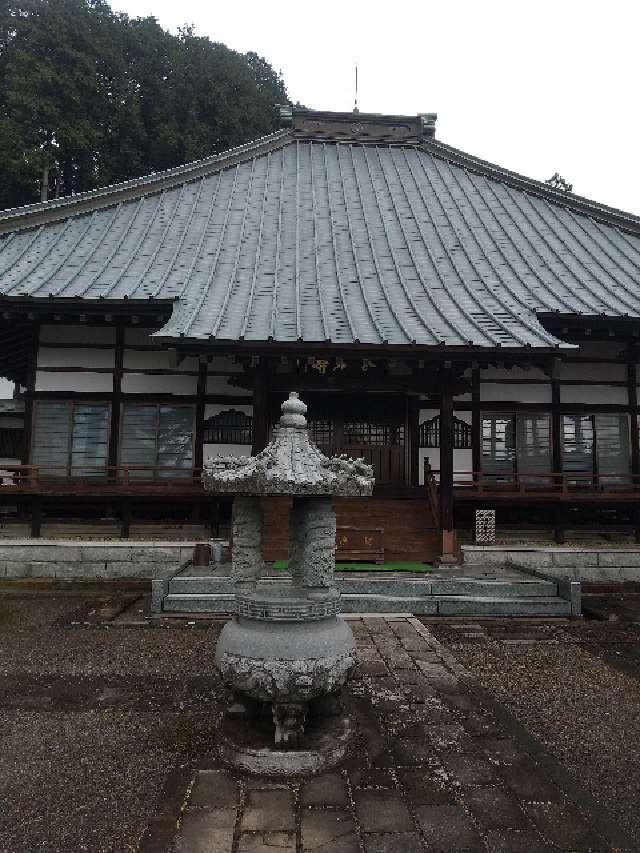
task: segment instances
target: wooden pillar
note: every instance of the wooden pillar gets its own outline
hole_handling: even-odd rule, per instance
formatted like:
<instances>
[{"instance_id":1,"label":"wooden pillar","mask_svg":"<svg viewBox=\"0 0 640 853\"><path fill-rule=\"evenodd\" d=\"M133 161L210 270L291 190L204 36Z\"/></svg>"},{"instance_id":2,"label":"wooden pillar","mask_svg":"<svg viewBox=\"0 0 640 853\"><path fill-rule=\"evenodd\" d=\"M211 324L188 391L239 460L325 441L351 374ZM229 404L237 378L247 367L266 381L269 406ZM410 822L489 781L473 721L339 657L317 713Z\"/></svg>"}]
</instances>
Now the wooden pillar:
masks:
<instances>
[{"instance_id":1,"label":"wooden pillar","mask_svg":"<svg viewBox=\"0 0 640 853\"><path fill-rule=\"evenodd\" d=\"M454 441L453 412L453 396L450 382L447 376L443 374L441 389L440 418L440 482L439 487L440 523L442 534L442 562L457 562L454 525L453 488L453 479L454 463L453 459Z\"/></svg>"},{"instance_id":2,"label":"wooden pillar","mask_svg":"<svg viewBox=\"0 0 640 853\"><path fill-rule=\"evenodd\" d=\"M418 486L420 474L419 467L419 419L420 401L418 397L411 396L407 398L407 424L406 431L408 447L408 452L409 476L407 479L408 483L413 486Z\"/></svg>"},{"instance_id":3,"label":"wooden pillar","mask_svg":"<svg viewBox=\"0 0 640 853\"><path fill-rule=\"evenodd\" d=\"M269 438L269 376L266 364L261 363L255 372L255 382L253 392L253 436L252 455L259 453L267 446Z\"/></svg>"},{"instance_id":4,"label":"wooden pillar","mask_svg":"<svg viewBox=\"0 0 640 853\"><path fill-rule=\"evenodd\" d=\"M640 490L640 430L638 422L638 406L637 383L638 379L636 353L632 353L633 361L628 363L627 368L628 400L630 424L631 463L632 487ZM636 501L632 508L632 520L636 542L640 544L640 504Z\"/></svg>"},{"instance_id":5,"label":"wooden pillar","mask_svg":"<svg viewBox=\"0 0 640 853\"><path fill-rule=\"evenodd\" d=\"M121 539L128 539L130 534L131 514L131 506L129 497L122 500L121 511Z\"/></svg>"},{"instance_id":6,"label":"wooden pillar","mask_svg":"<svg viewBox=\"0 0 640 853\"><path fill-rule=\"evenodd\" d=\"M118 464L121 415L122 383L124 355L124 338L125 334L124 327L120 326L116 328L115 351L110 427L108 453L108 466L114 469Z\"/></svg>"},{"instance_id":7,"label":"wooden pillar","mask_svg":"<svg viewBox=\"0 0 640 853\"><path fill-rule=\"evenodd\" d=\"M31 538L41 538L42 507L41 496L34 496L31 502Z\"/></svg>"},{"instance_id":8,"label":"wooden pillar","mask_svg":"<svg viewBox=\"0 0 640 853\"><path fill-rule=\"evenodd\" d=\"M205 401L208 367L205 359L199 363L198 373L197 390L197 398L195 414L194 460L194 469L201 469L203 465L204 425L205 423Z\"/></svg>"},{"instance_id":9,"label":"wooden pillar","mask_svg":"<svg viewBox=\"0 0 640 853\"><path fill-rule=\"evenodd\" d=\"M554 473L560 474L562 471L562 432L561 409L560 376L561 361L557 357L552 361L551 376L551 412L552 418L551 427L552 449L552 468Z\"/></svg>"},{"instance_id":10,"label":"wooden pillar","mask_svg":"<svg viewBox=\"0 0 640 853\"><path fill-rule=\"evenodd\" d=\"M32 332L33 336L29 353L27 376L25 403L24 432L24 436L21 460L22 465L29 464L31 456L31 447L33 432L34 397L35 393L37 368L37 362L39 343L39 326L35 325Z\"/></svg>"},{"instance_id":11,"label":"wooden pillar","mask_svg":"<svg viewBox=\"0 0 640 853\"><path fill-rule=\"evenodd\" d=\"M628 401L630 416L631 469L632 474L636 476L640 475L640 431L638 422L637 363L633 362L627 365Z\"/></svg>"},{"instance_id":12,"label":"wooden pillar","mask_svg":"<svg viewBox=\"0 0 640 853\"><path fill-rule=\"evenodd\" d=\"M476 483L481 470L482 448L481 400L480 399L480 369L478 365L474 364L472 370L472 459L473 479Z\"/></svg>"}]
</instances>

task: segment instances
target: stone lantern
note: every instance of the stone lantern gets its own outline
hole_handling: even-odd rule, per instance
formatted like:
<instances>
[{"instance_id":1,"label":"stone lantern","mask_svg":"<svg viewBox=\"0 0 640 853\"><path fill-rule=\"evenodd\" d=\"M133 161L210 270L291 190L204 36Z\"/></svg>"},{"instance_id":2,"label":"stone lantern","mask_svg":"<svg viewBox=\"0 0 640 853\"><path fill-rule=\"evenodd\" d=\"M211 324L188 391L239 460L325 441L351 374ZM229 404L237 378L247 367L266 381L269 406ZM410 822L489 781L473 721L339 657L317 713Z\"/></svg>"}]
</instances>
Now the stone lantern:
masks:
<instances>
[{"instance_id":1,"label":"stone lantern","mask_svg":"<svg viewBox=\"0 0 640 853\"><path fill-rule=\"evenodd\" d=\"M300 748L309 719L337 711L339 692L354 671L356 664L355 644L350 626L338 616L339 596L334 580L336 521L331 499L335 496L369 496L373 489L373 471L361 460L351 460L343 456L328 458L309 439L305 415L307 408L295 392L282 405L282 414L271 443L255 457L214 457L206 462L203 478L206 489L216 494L234 494L233 515L232 573L236 594L236 613L221 631L216 650L216 662L225 684L233 690L235 700L227 716L238 719L264 719L264 711L270 707L273 723L272 747L276 750ZM289 518L289 575L269 576L262 555L263 519L261 501L262 496L292 496L292 506Z\"/></svg>"}]
</instances>

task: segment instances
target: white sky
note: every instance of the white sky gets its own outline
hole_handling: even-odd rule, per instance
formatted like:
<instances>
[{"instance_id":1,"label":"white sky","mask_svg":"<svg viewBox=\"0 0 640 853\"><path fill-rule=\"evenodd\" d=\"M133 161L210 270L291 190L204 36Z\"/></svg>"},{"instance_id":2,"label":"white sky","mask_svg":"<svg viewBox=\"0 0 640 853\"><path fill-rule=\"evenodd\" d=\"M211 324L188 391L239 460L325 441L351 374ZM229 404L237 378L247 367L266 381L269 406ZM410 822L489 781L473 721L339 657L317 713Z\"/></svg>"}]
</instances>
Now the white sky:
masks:
<instances>
[{"instance_id":1,"label":"white sky","mask_svg":"<svg viewBox=\"0 0 640 853\"><path fill-rule=\"evenodd\" d=\"M442 141L542 181L558 171L574 185L574 192L640 215L640 183L637 146L640 139L640 92L638 85L640 10L639 0L528 0L456 0L409 2L405 0L318 0L305 2L252 0L218 4L205 0L112 0L114 9L135 16L153 15L171 32L184 23L194 24L198 33L243 52L253 49L283 73L291 97L314 109L349 110L353 107L355 61L359 65L360 111L406 114L438 112L436 135Z\"/></svg>"}]
</instances>

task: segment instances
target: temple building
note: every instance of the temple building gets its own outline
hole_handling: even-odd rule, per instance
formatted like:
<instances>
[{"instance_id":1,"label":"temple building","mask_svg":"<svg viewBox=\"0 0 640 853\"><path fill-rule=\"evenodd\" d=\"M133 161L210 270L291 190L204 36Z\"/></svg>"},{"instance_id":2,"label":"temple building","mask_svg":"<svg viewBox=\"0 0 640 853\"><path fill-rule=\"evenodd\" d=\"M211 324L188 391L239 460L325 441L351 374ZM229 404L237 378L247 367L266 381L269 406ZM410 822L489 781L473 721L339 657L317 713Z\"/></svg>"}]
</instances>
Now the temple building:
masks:
<instances>
[{"instance_id":1,"label":"temple building","mask_svg":"<svg viewBox=\"0 0 640 853\"><path fill-rule=\"evenodd\" d=\"M129 535L134 527L184 523L224 531L231 499L210 500L199 479L204 459L215 453L257 453L267 445L283 399L297 390L308 404L311 435L324 452L361 456L375 468L374 497L337 500L339 550L353 554L374 547L388 559L425 559L456 553L456 534L471 530L475 509L495 508L499 529L525 525L562 532L582 524L640 534L640 456L637 370L640 332L640 218L500 168L435 140L435 114L412 117L281 109L281 130L224 154L113 186L0 213L0 375L17 384L15 399L0 405L0 517L4 531L28 529L33 536L75 525ZM264 507L270 530L265 547L271 558L286 553L282 503L269 499Z\"/></svg>"}]
</instances>

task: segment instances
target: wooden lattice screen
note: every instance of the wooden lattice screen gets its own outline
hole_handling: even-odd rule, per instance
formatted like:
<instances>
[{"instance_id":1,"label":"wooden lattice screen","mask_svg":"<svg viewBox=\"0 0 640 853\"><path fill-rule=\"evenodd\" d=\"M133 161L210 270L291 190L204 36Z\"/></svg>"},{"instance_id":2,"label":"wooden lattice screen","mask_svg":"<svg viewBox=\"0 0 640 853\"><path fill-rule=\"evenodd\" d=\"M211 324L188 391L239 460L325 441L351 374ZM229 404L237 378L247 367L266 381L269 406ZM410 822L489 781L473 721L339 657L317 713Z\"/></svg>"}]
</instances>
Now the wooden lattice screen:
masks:
<instances>
[{"instance_id":1,"label":"wooden lattice screen","mask_svg":"<svg viewBox=\"0 0 640 853\"><path fill-rule=\"evenodd\" d=\"M0 458L9 459L20 459L23 451L24 433L22 429L6 428L0 427Z\"/></svg>"},{"instance_id":2,"label":"wooden lattice screen","mask_svg":"<svg viewBox=\"0 0 640 853\"><path fill-rule=\"evenodd\" d=\"M431 419L420 424L419 431L419 443L421 448L436 448L440 447L440 416L436 415ZM453 417L454 439L454 449L472 449L472 432L471 425L460 419Z\"/></svg>"},{"instance_id":3,"label":"wooden lattice screen","mask_svg":"<svg viewBox=\"0 0 640 853\"><path fill-rule=\"evenodd\" d=\"M253 444L252 417L240 411L233 409L229 409L207 419L204 425L204 444Z\"/></svg>"}]
</instances>

